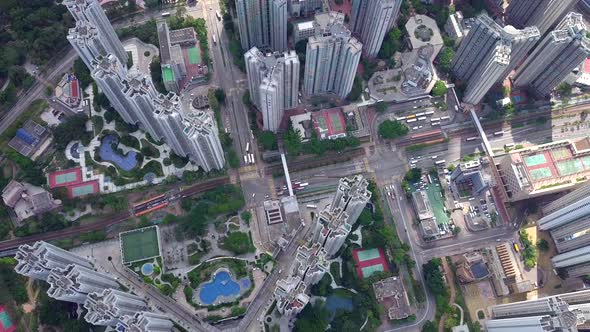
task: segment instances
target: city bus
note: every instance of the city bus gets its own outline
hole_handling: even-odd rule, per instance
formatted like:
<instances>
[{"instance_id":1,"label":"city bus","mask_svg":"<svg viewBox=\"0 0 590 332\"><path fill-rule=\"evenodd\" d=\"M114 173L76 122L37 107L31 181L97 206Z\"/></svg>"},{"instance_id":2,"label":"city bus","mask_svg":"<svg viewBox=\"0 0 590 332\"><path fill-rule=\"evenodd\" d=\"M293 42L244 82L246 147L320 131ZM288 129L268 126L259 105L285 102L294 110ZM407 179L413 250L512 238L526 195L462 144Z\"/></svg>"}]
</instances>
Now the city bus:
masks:
<instances>
[{"instance_id":1,"label":"city bus","mask_svg":"<svg viewBox=\"0 0 590 332\"><path fill-rule=\"evenodd\" d=\"M216 39L216 35L214 34L213 33L212 40L213 38L213 43L216 44L217 43Z\"/></svg>"},{"instance_id":2,"label":"city bus","mask_svg":"<svg viewBox=\"0 0 590 332\"><path fill-rule=\"evenodd\" d=\"M466 138L466 141L474 141L478 139L478 137L470 137Z\"/></svg>"},{"instance_id":3,"label":"city bus","mask_svg":"<svg viewBox=\"0 0 590 332\"><path fill-rule=\"evenodd\" d=\"M217 19L221 21L222 17L219 11L216 11L216 15Z\"/></svg>"},{"instance_id":4,"label":"city bus","mask_svg":"<svg viewBox=\"0 0 590 332\"><path fill-rule=\"evenodd\" d=\"M160 16L165 17L169 17L170 16L170 12L164 12L160 14L162 15Z\"/></svg>"},{"instance_id":5,"label":"city bus","mask_svg":"<svg viewBox=\"0 0 590 332\"><path fill-rule=\"evenodd\" d=\"M443 165L447 162L443 159L443 160L436 161L434 164L438 166Z\"/></svg>"}]
</instances>

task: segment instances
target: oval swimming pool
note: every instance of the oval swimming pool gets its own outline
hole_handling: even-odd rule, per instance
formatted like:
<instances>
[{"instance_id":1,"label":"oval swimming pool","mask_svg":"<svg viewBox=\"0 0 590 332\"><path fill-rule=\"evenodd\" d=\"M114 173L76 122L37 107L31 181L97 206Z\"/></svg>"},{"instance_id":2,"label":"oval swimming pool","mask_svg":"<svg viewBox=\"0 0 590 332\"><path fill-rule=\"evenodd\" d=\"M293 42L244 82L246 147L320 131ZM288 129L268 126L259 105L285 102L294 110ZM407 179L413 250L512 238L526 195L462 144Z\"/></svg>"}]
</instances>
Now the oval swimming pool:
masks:
<instances>
[{"instance_id":1,"label":"oval swimming pool","mask_svg":"<svg viewBox=\"0 0 590 332\"><path fill-rule=\"evenodd\" d=\"M146 276L150 276L154 271L154 265L151 263L144 263L141 268L142 274Z\"/></svg>"},{"instance_id":2,"label":"oval swimming pool","mask_svg":"<svg viewBox=\"0 0 590 332\"><path fill-rule=\"evenodd\" d=\"M200 288L199 298L202 303L206 305L210 305L214 303L220 296L229 297L235 296L239 295L240 291L240 285L232 279L230 274L226 271L220 271L214 275L212 280L202 285L201 290Z\"/></svg>"}]
</instances>

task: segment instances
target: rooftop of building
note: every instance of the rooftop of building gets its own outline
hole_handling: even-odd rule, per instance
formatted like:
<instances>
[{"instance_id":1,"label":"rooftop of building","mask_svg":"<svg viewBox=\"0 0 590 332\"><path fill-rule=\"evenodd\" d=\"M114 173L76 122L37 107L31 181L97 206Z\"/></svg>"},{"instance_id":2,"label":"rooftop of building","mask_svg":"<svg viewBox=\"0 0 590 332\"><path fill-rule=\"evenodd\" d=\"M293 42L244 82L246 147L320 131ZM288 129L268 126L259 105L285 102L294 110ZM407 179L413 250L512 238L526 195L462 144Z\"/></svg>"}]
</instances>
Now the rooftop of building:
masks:
<instances>
[{"instance_id":1,"label":"rooftop of building","mask_svg":"<svg viewBox=\"0 0 590 332\"><path fill-rule=\"evenodd\" d=\"M408 34L412 48L419 48L426 45L431 45L440 50L443 44L443 40L435 20L425 15L416 15L409 18L405 26L405 28Z\"/></svg>"},{"instance_id":2,"label":"rooftop of building","mask_svg":"<svg viewBox=\"0 0 590 332\"><path fill-rule=\"evenodd\" d=\"M373 283L373 289L376 298L386 309L390 320L397 320L406 318L415 312L415 311L410 305L404 286L402 278L393 276Z\"/></svg>"},{"instance_id":3,"label":"rooftop of building","mask_svg":"<svg viewBox=\"0 0 590 332\"><path fill-rule=\"evenodd\" d=\"M426 191L414 191L412 194L413 201L415 205L418 215L419 220L430 219L434 217L434 214Z\"/></svg>"},{"instance_id":4,"label":"rooftop of building","mask_svg":"<svg viewBox=\"0 0 590 332\"><path fill-rule=\"evenodd\" d=\"M169 33L169 41L171 45L180 44L191 43L195 44L197 40L195 31L193 27L187 27L189 28L185 28L174 30L170 30Z\"/></svg>"},{"instance_id":5,"label":"rooftop of building","mask_svg":"<svg viewBox=\"0 0 590 332\"><path fill-rule=\"evenodd\" d=\"M546 189L556 189L556 187L566 187L581 181L585 182L586 178L590 177L590 137L574 140L563 140L512 151L501 158L509 158L512 166L512 170L517 176L520 182L521 190L525 190L529 192L540 191Z\"/></svg>"},{"instance_id":6,"label":"rooftop of building","mask_svg":"<svg viewBox=\"0 0 590 332\"><path fill-rule=\"evenodd\" d=\"M28 119L22 126L21 128L17 129L16 134L9 142L8 145L22 155L26 157L31 157L39 152L40 148L51 139L51 134L49 130L43 126L32 120Z\"/></svg>"}]
</instances>

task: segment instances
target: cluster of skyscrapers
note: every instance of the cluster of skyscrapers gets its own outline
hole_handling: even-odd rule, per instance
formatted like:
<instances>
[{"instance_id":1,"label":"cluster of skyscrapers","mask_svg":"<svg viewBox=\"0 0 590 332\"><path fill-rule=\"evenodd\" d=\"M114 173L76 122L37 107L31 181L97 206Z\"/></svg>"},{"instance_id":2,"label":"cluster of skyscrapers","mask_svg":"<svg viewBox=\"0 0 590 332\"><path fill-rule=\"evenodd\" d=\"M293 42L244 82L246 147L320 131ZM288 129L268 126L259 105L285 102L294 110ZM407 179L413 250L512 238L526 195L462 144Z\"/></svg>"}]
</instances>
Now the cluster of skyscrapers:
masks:
<instances>
[{"instance_id":1,"label":"cluster of skyscrapers","mask_svg":"<svg viewBox=\"0 0 590 332\"><path fill-rule=\"evenodd\" d=\"M512 0L507 10L507 21L513 25L501 26L485 14L478 15L468 34L464 37L452 63L452 71L456 79L466 82L466 88L463 101L468 104L479 104L493 85L501 83L516 69L513 82L516 87L529 89L536 97L546 97L574 69L590 54L590 42L586 37L587 30L581 15L573 12L566 14L575 1L547 0L540 1L520 0Z\"/></svg>"},{"instance_id":2,"label":"cluster of skyscrapers","mask_svg":"<svg viewBox=\"0 0 590 332\"><path fill-rule=\"evenodd\" d=\"M245 59L251 96L254 103L262 113L266 130L276 131L285 109L296 107L299 88L299 61L295 52L287 51L287 23L288 13L294 16L306 15L312 12L316 12L313 22L308 22L300 26L306 31L297 31L299 40L308 38L303 83L303 93L307 96L327 94L334 94L343 99L351 92L361 55L371 58L377 55L387 32L392 28L399 13L402 0L353 0L351 30L344 23L345 14L335 12L318 12L325 7L318 1L256 0L236 0L236 9L242 47L246 52Z\"/></svg>"},{"instance_id":3,"label":"cluster of skyscrapers","mask_svg":"<svg viewBox=\"0 0 590 332\"><path fill-rule=\"evenodd\" d=\"M32 245L23 245L19 247L15 257L17 264L14 270L20 274L38 280L46 281L50 286L47 293L50 297L55 299L79 304L86 309L85 319L89 324L115 327L117 331L167 332L172 330L173 324L166 316L147 311L148 307L144 300L139 297L121 290L117 281L110 275L96 271L88 260L45 242L37 242Z\"/></svg>"},{"instance_id":4,"label":"cluster of skyscrapers","mask_svg":"<svg viewBox=\"0 0 590 332\"><path fill-rule=\"evenodd\" d=\"M89 69L97 85L106 96L116 110L127 123L138 125L155 139L165 141L177 155L188 157L206 171L223 168L225 163L224 155L218 135L217 126L210 113L200 110L185 110L178 96L172 92L165 95L157 92L150 77L135 70L126 70L127 54L97 0L68 0L64 2L76 21L76 27L70 30L67 38Z\"/></svg>"},{"instance_id":5,"label":"cluster of skyscrapers","mask_svg":"<svg viewBox=\"0 0 590 332\"><path fill-rule=\"evenodd\" d=\"M554 256L552 260L555 269L561 272L561 275L573 278L582 277L586 276L590 274L590 185L587 184L551 203L543 209L545 216L538 220L537 224L540 230L549 231L554 241L558 255Z\"/></svg>"},{"instance_id":6,"label":"cluster of skyscrapers","mask_svg":"<svg viewBox=\"0 0 590 332\"><path fill-rule=\"evenodd\" d=\"M492 319L485 321L485 327L488 332L534 331L548 331L577 332L580 325L584 325L590 318L590 290L584 290L582 291L568 293L531 300L500 305L495 306L491 308L491 313Z\"/></svg>"},{"instance_id":7,"label":"cluster of skyscrapers","mask_svg":"<svg viewBox=\"0 0 590 332\"><path fill-rule=\"evenodd\" d=\"M277 308L280 313L289 317L293 317L301 312L310 299L306 292L307 288L321 280L325 273L329 271L329 264L328 259L334 256L344 243L354 224L371 198L371 193L368 189L368 181L358 174L352 178L344 178L340 179L337 191L330 205L321 212L313 228L312 240L310 244L300 246L297 250L295 261L292 266L289 277L277 281L274 295L277 302Z\"/></svg>"}]
</instances>

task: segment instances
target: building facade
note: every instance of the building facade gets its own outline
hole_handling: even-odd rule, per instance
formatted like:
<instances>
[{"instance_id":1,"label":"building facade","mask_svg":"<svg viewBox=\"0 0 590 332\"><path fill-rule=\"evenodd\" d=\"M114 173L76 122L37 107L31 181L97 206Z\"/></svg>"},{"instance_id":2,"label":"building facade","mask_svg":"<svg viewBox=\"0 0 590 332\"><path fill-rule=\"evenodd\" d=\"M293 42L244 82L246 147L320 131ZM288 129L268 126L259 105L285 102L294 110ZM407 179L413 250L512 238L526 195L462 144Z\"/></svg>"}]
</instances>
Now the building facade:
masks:
<instances>
[{"instance_id":1,"label":"building facade","mask_svg":"<svg viewBox=\"0 0 590 332\"><path fill-rule=\"evenodd\" d=\"M528 87L536 96L541 97L548 96L555 87L561 83L572 70L580 65L590 54L590 40L586 37L587 29L585 25L581 14L571 12L559 23L555 30L551 31L541 42L516 73L514 81L516 86L523 87Z\"/></svg>"},{"instance_id":2,"label":"building facade","mask_svg":"<svg viewBox=\"0 0 590 332\"><path fill-rule=\"evenodd\" d=\"M52 298L63 301L72 302L80 304L84 303L89 293L100 292L108 288L117 289L120 287L117 282L112 276L95 271L78 265L70 264L63 269L57 268L52 269L47 279L47 281L50 286L47 293Z\"/></svg>"},{"instance_id":3,"label":"building facade","mask_svg":"<svg viewBox=\"0 0 590 332\"><path fill-rule=\"evenodd\" d=\"M273 51L281 52L287 50L287 30L288 8L287 0L236 0L236 10L241 44L243 49L246 50L256 47L262 49L269 49Z\"/></svg>"},{"instance_id":4,"label":"building facade","mask_svg":"<svg viewBox=\"0 0 590 332\"><path fill-rule=\"evenodd\" d=\"M525 330L528 331L551 331L574 332L578 331L578 325L586 324L587 318L587 313L590 308L590 292L586 290L577 292L562 294L538 299L493 306L491 309L492 319L485 321L486 330L490 332L513 331Z\"/></svg>"},{"instance_id":5,"label":"building facade","mask_svg":"<svg viewBox=\"0 0 590 332\"><path fill-rule=\"evenodd\" d=\"M344 99L351 92L363 46L356 38L351 37L351 32L342 24L337 23L329 26L328 30L323 33L309 37L306 50L306 61L304 75L304 93L309 96L322 94L333 93Z\"/></svg>"},{"instance_id":6,"label":"building facade","mask_svg":"<svg viewBox=\"0 0 590 332\"><path fill-rule=\"evenodd\" d=\"M132 315L123 316L117 324L116 331L127 332L168 332L172 330L173 324L168 318L167 316L146 311L142 311Z\"/></svg>"},{"instance_id":7,"label":"building facade","mask_svg":"<svg viewBox=\"0 0 590 332\"><path fill-rule=\"evenodd\" d=\"M504 80L509 73L520 63L540 38L540 33L534 26L519 30L511 26L502 27L485 14L477 17L469 33L464 39L459 48L452 63L452 71L457 79L467 82L465 96L463 101L470 104L478 104L493 85Z\"/></svg>"},{"instance_id":8,"label":"building facade","mask_svg":"<svg viewBox=\"0 0 590 332\"><path fill-rule=\"evenodd\" d=\"M285 109L293 108L297 105L299 82L299 69L300 65L299 60L295 52L291 51L283 53L263 54L258 48L254 47L245 53L246 70L252 103L261 111L263 117L264 129L276 132L281 122Z\"/></svg>"},{"instance_id":9,"label":"building facade","mask_svg":"<svg viewBox=\"0 0 590 332\"><path fill-rule=\"evenodd\" d=\"M336 209L341 209L348 214L348 221L350 224L354 224L362 212L362 211L371 198L372 194L368 189L368 181L361 175L356 175L351 178L345 177L340 179L337 191L332 200L330 207L330 211L334 211Z\"/></svg>"},{"instance_id":10,"label":"building facade","mask_svg":"<svg viewBox=\"0 0 590 332\"><path fill-rule=\"evenodd\" d=\"M94 0L66 0L63 3L68 9L76 22L80 22L84 26L96 28L96 35L100 40L100 44L106 53L114 54L121 63L126 64L128 56L114 29L108 19L98 1ZM75 48L74 44L70 41Z\"/></svg>"},{"instance_id":11,"label":"building facade","mask_svg":"<svg viewBox=\"0 0 590 332\"><path fill-rule=\"evenodd\" d=\"M287 317L292 318L302 311L305 306L309 303L310 298L306 293L306 286L300 277L289 276L287 279L278 279L274 292L274 296L277 302L276 303L277 310L283 315Z\"/></svg>"},{"instance_id":12,"label":"building facade","mask_svg":"<svg viewBox=\"0 0 590 332\"><path fill-rule=\"evenodd\" d=\"M126 316L134 316L136 313L147 310L147 305L141 297L113 289L105 289L105 291L90 293L87 297L83 307L88 310L84 317L87 322L94 325L111 326L116 326L120 319Z\"/></svg>"},{"instance_id":13,"label":"building facade","mask_svg":"<svg viewBox=\"0 0 590 332\"><path fill-rule=\"evenodd\" d=\"M308 287L317 283L321 280L325 273L329 271L329 264L325 251L320 244L316 242L309 247L305 245L299 246L297 250L294 263L292 267L292 274L301 278Z\"/></svg>"},{"instance_id":14,"label":"building facade","mask_svg":"<svg viewBox=\"0 0 590 332\"><path fill-rule=\"evenodd\" d=\"M16 272L27 277L40 280L47 280L52 270L57 268L62 269L66 269L68 265L72 264L87 268L92 270L92 265L88 260L46 242L36 242L30 246L29 244L21 245L15 255L17 262L15 269Z\"/></svg>"},{"instance_id":15,"label":"building facade","mask_svg":"<svg viewBox=\"0 0 590 332\"><path fill-rule=\"evenodd\" d=\"M543 35L559 22L566 14L568 10L571 10L577 1L575 0L511 0L506 11L506 19L508 23L518 28L522 28L528 26L537 26L542 35Z\"/></svg>"},{"instance_id":16,"label":"building facade","mask_svg":"<svg viewBox=\"0 0 590 332\"><path fill-rule=\"evenodd\" d=\"M367 57L372 58L376 57L380 49L385 36L393 26L400 10L402 0L353 0L350 26L355 34L359 35L364 45L363 54Z\"/></svg>"}]
</instances>

